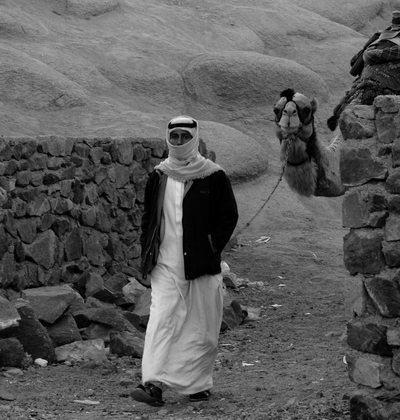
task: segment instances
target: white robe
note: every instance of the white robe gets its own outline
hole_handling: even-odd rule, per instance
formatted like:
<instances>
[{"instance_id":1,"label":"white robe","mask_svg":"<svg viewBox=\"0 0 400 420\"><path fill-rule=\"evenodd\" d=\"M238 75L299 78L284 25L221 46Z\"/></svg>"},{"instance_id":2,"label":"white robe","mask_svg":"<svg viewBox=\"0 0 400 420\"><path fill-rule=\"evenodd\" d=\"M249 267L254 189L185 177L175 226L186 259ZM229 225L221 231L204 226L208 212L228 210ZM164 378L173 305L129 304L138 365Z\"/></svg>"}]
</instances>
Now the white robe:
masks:
<instances>
[{"instance_id":1,"label":"white robe","mask_svg":"<svg viewBox=\"0 0 400 420\"><path fill-rule=\"evenodd\" d=\"M149 322L147 327L142 365L142 382L160 382L171 390L187 395L211 389L213 385L212 374L213 365L217 354L217 348L223 310L222 275L206 275L190 281L185 280L182 239L182 205L184 193L184 183L168 178L163 208L164 224L164 233L157 264L151 273L152 297Z\"/></svg>"}]
</instances>

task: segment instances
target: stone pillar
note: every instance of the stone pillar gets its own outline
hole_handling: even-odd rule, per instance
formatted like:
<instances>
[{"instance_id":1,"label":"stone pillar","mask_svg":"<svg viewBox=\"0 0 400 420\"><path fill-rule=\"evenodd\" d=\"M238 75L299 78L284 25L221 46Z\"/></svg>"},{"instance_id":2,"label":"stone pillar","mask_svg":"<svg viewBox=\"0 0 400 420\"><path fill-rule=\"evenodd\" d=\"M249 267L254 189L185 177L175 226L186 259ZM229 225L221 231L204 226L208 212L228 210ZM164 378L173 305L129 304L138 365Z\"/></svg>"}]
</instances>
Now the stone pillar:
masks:
<instances>
[{"instance_id":1,"label":"stone pillar","mask_svg":"<svg viewBox=\"0 0 400 420\"><path fill-rule=\"evenodd\" d=\"M350 317L347 327L347 341L349 348L347 359L349 379L356 384L356 389L350 399L351 420L362 420L366 419L383 420L400 419L400 148L400 96L378 96L372 106L352 105L343 114L340 126L345 142L341 158L341 179L348 188L343 199L343 226L350 229L344 238L344 264L349 273L350 290L356 291L349 300Z\"/></svg>"}]
</instances>

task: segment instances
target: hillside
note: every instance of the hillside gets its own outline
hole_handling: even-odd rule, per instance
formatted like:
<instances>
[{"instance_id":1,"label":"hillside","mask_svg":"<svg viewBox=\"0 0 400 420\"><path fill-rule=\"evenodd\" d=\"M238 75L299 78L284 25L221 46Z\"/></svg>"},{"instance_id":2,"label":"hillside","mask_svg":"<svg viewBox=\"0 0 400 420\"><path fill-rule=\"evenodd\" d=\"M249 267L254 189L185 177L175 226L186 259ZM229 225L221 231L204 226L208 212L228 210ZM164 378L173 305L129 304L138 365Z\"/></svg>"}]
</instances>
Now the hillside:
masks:
<instances>
[{"instance_id":1,"label":"hillside","mask_svg":"<svg viewBox=\"0 0 400 420\"><path fill-rule=\"evenodd\" d=\"M0 96L1 134L14 136L60 134L66 135L164 137L165 124L175 114L188 113L201 121L201 135L216 152L220 163L242 181L251 165L250 177L266 171L268 162L276 170L277 146L273 133L271 106L284 88L290 87L319 100L320 135L326 134L325 119L351 82L348 61L365 41L367 33L390 23L391 2L375 0L355 0L349 5L346 0L327 1L313 0L302 1L224 0L212 1L138 0L1 0L0 5ZM247 150L245 155L250 165L243 164L243 147Z\"/></svg>"}]
</instances>

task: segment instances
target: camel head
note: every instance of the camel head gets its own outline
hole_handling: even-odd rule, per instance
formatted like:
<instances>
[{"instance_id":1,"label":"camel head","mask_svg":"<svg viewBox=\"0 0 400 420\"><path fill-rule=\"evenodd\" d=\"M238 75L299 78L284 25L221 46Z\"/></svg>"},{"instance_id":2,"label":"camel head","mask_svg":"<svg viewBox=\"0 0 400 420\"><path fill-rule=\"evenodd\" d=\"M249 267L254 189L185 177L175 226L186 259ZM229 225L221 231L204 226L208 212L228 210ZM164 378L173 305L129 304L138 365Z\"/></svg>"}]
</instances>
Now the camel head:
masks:
<instances>
[{"instance_id":1,"label":"camel head","mask_svg":"<svg viewBox=\"0 0 400 420\"><path fill-rule=\"evenodd\" d=\"M342 195L344 191L340 178L339 160L342 135L340 133L327 148L318 140L314 125L314 115L317 109L317 103L315 99L310 100L306 96L291 89L286 89L281 93L278 101L274 106L273 110L275 115L276 133L281 145L280 158L284 171L284 177L291 189L300 195L308 197L313 195L332 196Z\"/></svg>"},{"instance_id":2,"label":"camel head","mask_svg":"<svg viewBox=\"0 0 400 420\"><path fill-rule=\"evenodd\" d=\"M277 126L276 131L277 136L281 141L287 137L297 138L306 143L314 131L314 114L317 108L317 103L315 99L309 100L305 95L296 92L292 89L287 89L280 93L280 98L274 106L275 121Z\"/></svg>"}]
</instances>

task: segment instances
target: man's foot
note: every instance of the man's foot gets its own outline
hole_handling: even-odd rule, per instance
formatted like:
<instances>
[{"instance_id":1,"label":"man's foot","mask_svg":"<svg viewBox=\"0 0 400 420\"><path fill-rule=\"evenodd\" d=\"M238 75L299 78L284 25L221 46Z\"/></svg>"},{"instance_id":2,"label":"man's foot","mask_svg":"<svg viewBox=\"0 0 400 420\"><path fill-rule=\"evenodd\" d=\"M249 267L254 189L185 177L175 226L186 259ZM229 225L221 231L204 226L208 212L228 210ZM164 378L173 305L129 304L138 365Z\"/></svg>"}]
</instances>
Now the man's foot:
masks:
<instances>
[{"instance_id":1,"label":"man's foot","mask_svg":"<svg viewBox=\"0 0 400 420\"><path fill-rule=\"evenodd\" d=\"M151 406L163 406L165 403L162 398L162 390L156 386L149 382L145 384L145 386L141 385L141 384L130 393L131 397L136 401L145 403Z\"/></svg>"},{"instance_id":2,"label":"man's foot","mask_svg":"<svg viewBox=\"0 0 400 420\"><path fill-rule=\"evenodd\" d=\"M205 390L194 394L189 395L189 399L191 402L208 401L209 399L211 394L209 390Z\"/></svg>"}]
</instances>

